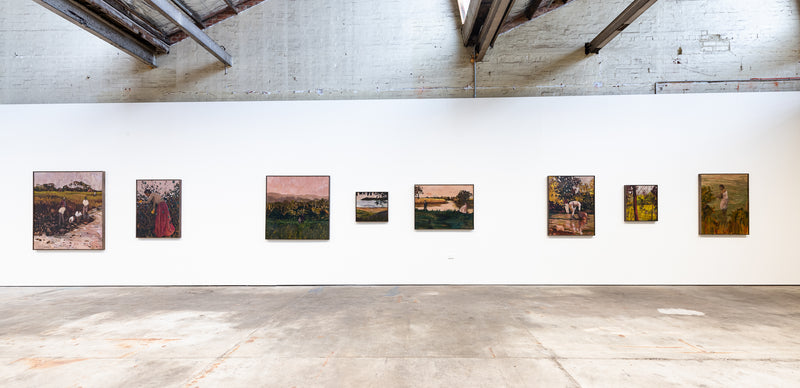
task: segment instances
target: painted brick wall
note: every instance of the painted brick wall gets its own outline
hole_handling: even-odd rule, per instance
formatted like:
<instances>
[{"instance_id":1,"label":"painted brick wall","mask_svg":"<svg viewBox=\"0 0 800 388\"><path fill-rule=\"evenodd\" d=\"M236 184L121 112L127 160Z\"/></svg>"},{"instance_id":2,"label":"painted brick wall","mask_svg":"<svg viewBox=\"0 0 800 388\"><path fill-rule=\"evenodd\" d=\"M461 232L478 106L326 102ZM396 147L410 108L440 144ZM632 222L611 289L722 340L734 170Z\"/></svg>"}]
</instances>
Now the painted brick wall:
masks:
<instances>
[{"instance_id":1,"label":"painted brick wall","mask_svg":"<svg viewBox=\"0 0 800 388\"><path fill-rule=\"evenodd\" d=\"M191 39L174 45L170 54L159 58L159 67L153 70L29 0L0 1L0 103L273 100L472 97L475 89L469 51L461 45L456 1L440 0L302 0L269 0L206 30L234 56L234 67L226 69ZM656 82L683 81L718 81L800 77L800 0L775 0L757 4L736 0L660 0L598 55L584 56L583 47L630 2L626 0L601 1L578 0L501 35L483 62L477 65L477 97L656 93ZM715 88L702 85L695 87L682 86L681 92L732 91L735 87ZM763 83L745 90L765 91L778 90L775 83ZM800 82L780 83L780 90L800 90Z\"/></svg>"}]
</instances>

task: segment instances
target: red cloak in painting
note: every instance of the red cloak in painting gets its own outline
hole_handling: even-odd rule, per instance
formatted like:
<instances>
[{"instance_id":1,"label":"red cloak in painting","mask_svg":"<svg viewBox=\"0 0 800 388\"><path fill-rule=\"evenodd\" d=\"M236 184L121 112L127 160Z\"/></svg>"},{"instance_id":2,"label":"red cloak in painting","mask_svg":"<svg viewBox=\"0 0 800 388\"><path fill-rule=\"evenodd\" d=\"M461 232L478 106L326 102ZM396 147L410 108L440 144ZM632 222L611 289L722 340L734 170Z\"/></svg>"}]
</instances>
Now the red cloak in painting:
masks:
<instances>
[{"instance_id":1,"label":"red cloak in painting","mask_svg":"<svg viewBox=\"0 0 800 388\"><path fill-rule=\"evenodd\" d=\"M169 237L175 232L175 228L171 221L170 213L166 202L162 202L157 205L154 233L156 237Z\"/></svg>"}]
</instances>

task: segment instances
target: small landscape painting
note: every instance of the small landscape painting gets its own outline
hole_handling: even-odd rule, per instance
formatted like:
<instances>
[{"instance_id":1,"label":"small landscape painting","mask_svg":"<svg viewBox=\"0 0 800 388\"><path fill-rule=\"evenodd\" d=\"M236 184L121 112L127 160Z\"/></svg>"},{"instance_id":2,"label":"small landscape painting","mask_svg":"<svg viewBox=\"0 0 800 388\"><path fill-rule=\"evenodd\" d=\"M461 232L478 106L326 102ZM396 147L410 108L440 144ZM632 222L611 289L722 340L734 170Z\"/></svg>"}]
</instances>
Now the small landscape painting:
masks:
<instances>
[{"instance_id":1,"label":"small landscape painting","mask_svg":"<svg viewBox=\"0 0 800 388\"><path fill-rule=\"evenodd\" d=\"M624 211L624 220L629 222L642 221L658 221L658 185L624 185L624 198L625 202Z\"/></svg>"},{"instance_id":2,"label":"small landscape painting","mask_svg":"<svg viewBox=\"0 0 800 388\"><path fill-rule=\"evenodd\" d=\"M437 184L439 185L414 185L415 209L415 229L419 230L440 229L463 229L470 230L474 229L474 185Z\"/></svg>"},{"instance_id":3,"label":"small landscape painting","mask_svg":"<svg viewBox=\"0 0 800 388\"><path fill-rule=\"evenodd\" d=\"M356 222L388 222L388 192L355 192L356 210Z\"/></svg>"},{"instance_id":4,"label":"small landscape painting","mask_svg":"<svg viewBox=\"0 0 800 388\"><path fill-rule=\"evenodd\" d=\"M105 173L101 171L87 172L52 172L38 171L33 173L33 250L104 250L105 235L104 196Z\"/></svg>"},{"instance_id":5,"label":"small landscape painting","mask_svg":"<svg viewBox=\"0 0 800 388\"><path fill-rule=\"evenodd\" d=\"M181 209L182 181L178 179L165 179L160 180L136 180L136 238L181 238Z\"/></svg>"},{"instance_id":6,"label":"small landscape painting","mask_svg":"<svg viewBox=\"0 0 800 388\"><path fill-rule=\"evenodd\" d=\"M330 192L330 176L267 176L266 183L266 239L289 240L329 240L329 234L330 206L329 202Z\"/></svg>"},{"instance_id":7,"label":"small landscape painting","mask_svg":"<svg viewBox=\"0 0 800 388\"><path fill-rule=\"evenodd\" d=\"M749 235L749 174L742 173L740 174L699 174L699 235Z\"/></svg>"},{"instance_id":8,"label":"small landscape painting","mask_svg":"<svg viewBox=\"0 0 800 388\"><path fill-rule=\"evenodd\" d=\"M548 176L548 236L595 236L595 176Z\"/></svg>"}]
</instances>

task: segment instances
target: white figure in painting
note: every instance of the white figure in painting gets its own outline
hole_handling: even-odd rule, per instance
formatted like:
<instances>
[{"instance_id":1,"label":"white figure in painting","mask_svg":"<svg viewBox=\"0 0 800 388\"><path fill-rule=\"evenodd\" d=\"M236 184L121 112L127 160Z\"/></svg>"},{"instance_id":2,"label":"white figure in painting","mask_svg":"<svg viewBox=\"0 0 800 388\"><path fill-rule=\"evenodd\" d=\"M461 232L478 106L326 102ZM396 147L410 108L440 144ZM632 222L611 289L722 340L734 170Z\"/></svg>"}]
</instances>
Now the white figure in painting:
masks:
<instances>
[{"instance_id":1,"label":"white figure in painting","mask_svg":"<svg viewBox=\"0 0 800 388\"><path fill-rule=\"evenodd\" d=\"M565 204L565 212L570 215L574 217L576 209L580 212L581 208L581 203L578 201L573 200Z\"/></svg>"}]
</instances>

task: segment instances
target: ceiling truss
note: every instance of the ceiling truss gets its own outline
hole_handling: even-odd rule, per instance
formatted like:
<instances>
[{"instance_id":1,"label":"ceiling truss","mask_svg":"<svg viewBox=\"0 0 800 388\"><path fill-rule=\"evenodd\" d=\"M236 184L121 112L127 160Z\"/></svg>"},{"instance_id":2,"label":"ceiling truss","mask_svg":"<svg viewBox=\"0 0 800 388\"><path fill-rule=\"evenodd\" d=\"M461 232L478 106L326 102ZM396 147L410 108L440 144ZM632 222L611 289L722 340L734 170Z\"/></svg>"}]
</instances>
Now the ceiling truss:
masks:
<instances>
[{"instance_id":1,"label":"ceiling truss","mask_svg":"<svg viewBox=\"0 0 800 388\"><path fill-rule=\"evenodd\" d=\"M233 60L223 47L208 36L203 30L210 26L257 4L265 0L34 0L41 5L141 61L151 67L157 67L156 56L169 53L171 45L189 36L226 66L232 66Z\"/></svg>"},{"instance_id":2,"label":"ceiling truss","mask_svg":"<svg viewBox=\"0 0 800 388\"><path fill-rule=\"evenodd\" d=\"M474 51L473 60L477 62L482 61L498 36L532 19L552 11L566 4L573 0L457 0L462 17L461 33L463 42L466 47L472 47ZM656 0L635 0L616 18L593 40L585 44L585 54L596 53L656 2Z\"/></svg>"}]
</instances>

